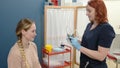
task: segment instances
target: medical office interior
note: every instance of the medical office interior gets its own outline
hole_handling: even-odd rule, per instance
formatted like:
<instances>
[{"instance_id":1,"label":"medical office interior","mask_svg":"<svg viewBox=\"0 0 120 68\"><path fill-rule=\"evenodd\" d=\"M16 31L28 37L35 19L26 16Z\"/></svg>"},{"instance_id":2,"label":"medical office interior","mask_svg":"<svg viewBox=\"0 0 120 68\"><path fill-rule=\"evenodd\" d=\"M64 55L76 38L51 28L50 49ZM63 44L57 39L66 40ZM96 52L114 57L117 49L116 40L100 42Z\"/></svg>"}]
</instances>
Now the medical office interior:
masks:
<instances>
[{"instance_id":1,"label":"medical office interior","mask_svg":"<svg viewBox=\"0 0 120 68\"><path fill-rule=\"evenodd\" d=\"M15 29L18 21L22 18L29 18L33 19L36 23L37 33L37 35L34 41L37 45L38 50L38 54L41 65L44 67L50 65L46 68L50 68L50 66L60 66L59 64L61 64L64 66L61 68L79 68L79 60L80 52L76 50L70 45L68 40L66 39L68 34L76 33L76 37L81 38L83 34L84 30L86 26L89 21L86 15L86 11L85 7L87 3L88 0L9 0L11 1L5 0L1 0L0 3L0 47L0 68L7 68L7 59L10 48L11 48L17 39L15 33ZM114 39L110 49L110 51L108 54L106 63L108 64L108 68L120 68L120 25L119 21L120 15L120 0L104 0L105 3L107 8L108 14L109 23L112 25L114 29L116 34L116 38ZM63 46L65 49L66 47L66 51L59 49L56 48L61 47L62 47L62 43L67 45ZM51 54L47 54L52 51L50 50L49 49L51 48L57 53ZM47 49L47 45L48 47L48 51L44 51ZM60 61L63 63L58 63L58 61ZM118 55L116 55L112 54L114 53ZM48 58L49 56L49 60ZM65 66L64 64L65 62Z\"/></svg>"}]
</instances>

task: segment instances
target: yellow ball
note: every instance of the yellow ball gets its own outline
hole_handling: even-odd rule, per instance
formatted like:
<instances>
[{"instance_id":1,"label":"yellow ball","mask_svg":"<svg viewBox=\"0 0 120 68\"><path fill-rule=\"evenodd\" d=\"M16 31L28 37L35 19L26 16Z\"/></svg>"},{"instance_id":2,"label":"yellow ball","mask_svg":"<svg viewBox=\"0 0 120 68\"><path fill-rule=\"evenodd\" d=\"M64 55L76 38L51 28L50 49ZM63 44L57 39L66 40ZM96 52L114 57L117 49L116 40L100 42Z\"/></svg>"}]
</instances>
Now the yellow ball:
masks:
<instances>
[{"instance_id":1,"label":"yellow ball","mask_svg":"<svg viewBox=\"0 0 120 68\"><path fill-rule=\"evenodd\" d=\"M52 45L51 44L47 44L46 43L45 48L47 51L45 52L52 52Z\"/></svg>"}]
</instances>

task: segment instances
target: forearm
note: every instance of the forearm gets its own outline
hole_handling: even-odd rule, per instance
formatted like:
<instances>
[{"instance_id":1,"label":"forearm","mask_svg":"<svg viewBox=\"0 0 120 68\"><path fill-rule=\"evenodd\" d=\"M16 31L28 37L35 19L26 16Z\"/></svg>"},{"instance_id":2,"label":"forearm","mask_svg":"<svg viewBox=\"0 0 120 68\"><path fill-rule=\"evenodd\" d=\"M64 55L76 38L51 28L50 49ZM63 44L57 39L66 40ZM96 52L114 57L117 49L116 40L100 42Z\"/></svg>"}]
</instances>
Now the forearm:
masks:
<instances>
[{"instance_id":1,"label":"forearm","mask_svg":"<svg viewBox=\"0 0 120 68\"><path fill-rule=\"evenodd\" d=\"M94 59L101 61L103 61L107 55L107 54L109 50L110 49L106 49L102 51L100 50L96 50L98 51L88 49L84 47L83 46L80 50L80 52L81 52L91 58Z\"/></svg>"}]
</instances>

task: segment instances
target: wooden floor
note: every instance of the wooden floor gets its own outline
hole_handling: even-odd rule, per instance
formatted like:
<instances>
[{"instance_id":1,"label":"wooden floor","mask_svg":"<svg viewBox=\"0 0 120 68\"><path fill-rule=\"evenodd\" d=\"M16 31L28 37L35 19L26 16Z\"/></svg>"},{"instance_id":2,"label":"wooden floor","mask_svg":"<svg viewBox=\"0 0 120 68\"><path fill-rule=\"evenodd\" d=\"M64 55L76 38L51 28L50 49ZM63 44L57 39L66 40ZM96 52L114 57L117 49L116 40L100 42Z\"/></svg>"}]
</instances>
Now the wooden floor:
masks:
<instances>
[{"instance_id":1,"label":"wooden floor","mask_svg":"<svg viewBox=\"0 0 120 68\"><path fill-rule=\"evenodd\" d=\"M116 68L116 64L111 60L107 60L107 62L108 68ZM78 65L74 65L74 68L79 68L79 66ZM119 63L118 68L120 68L120 64ZM69 67L64 67L67 68L71 68Z\"/></svg>"}]
</instances>

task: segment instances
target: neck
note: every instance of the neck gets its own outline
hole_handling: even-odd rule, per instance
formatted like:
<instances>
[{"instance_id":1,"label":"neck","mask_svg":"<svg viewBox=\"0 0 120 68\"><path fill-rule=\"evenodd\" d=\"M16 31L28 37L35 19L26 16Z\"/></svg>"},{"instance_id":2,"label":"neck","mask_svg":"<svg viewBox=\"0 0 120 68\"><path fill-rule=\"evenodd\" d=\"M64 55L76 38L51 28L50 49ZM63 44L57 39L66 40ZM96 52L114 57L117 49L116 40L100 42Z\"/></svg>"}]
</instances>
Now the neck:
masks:
<instances>
[{"instance_id":1,"label":"neck","mask_svg":"<svg viewBox=\"0 0 120 68\"><path fill-rule=\"evenodd\" d=\"M29 46L29 41L24 38L22 38L22 43L24 48L28 48Z\"/></svg>"},{"instance_id":2,"label":"neck","mask_svg":"<svg viewBox=\"0 0 120 68\"><path fill-rule=\"evenodd\" d=\"M94 21L90 29L91 30L92 30L97 27L98 23Z\"/></svg>"},{"instance_id":3,"label":"neck","mask_svg":"<svg viewBox=\"0 0 120 68\"><path fill-rule=\"evenodd\" d=\"M95 25L98 25L98 22L97 21L93 21L94 26Z\"/></svg>"}]
</instances>

